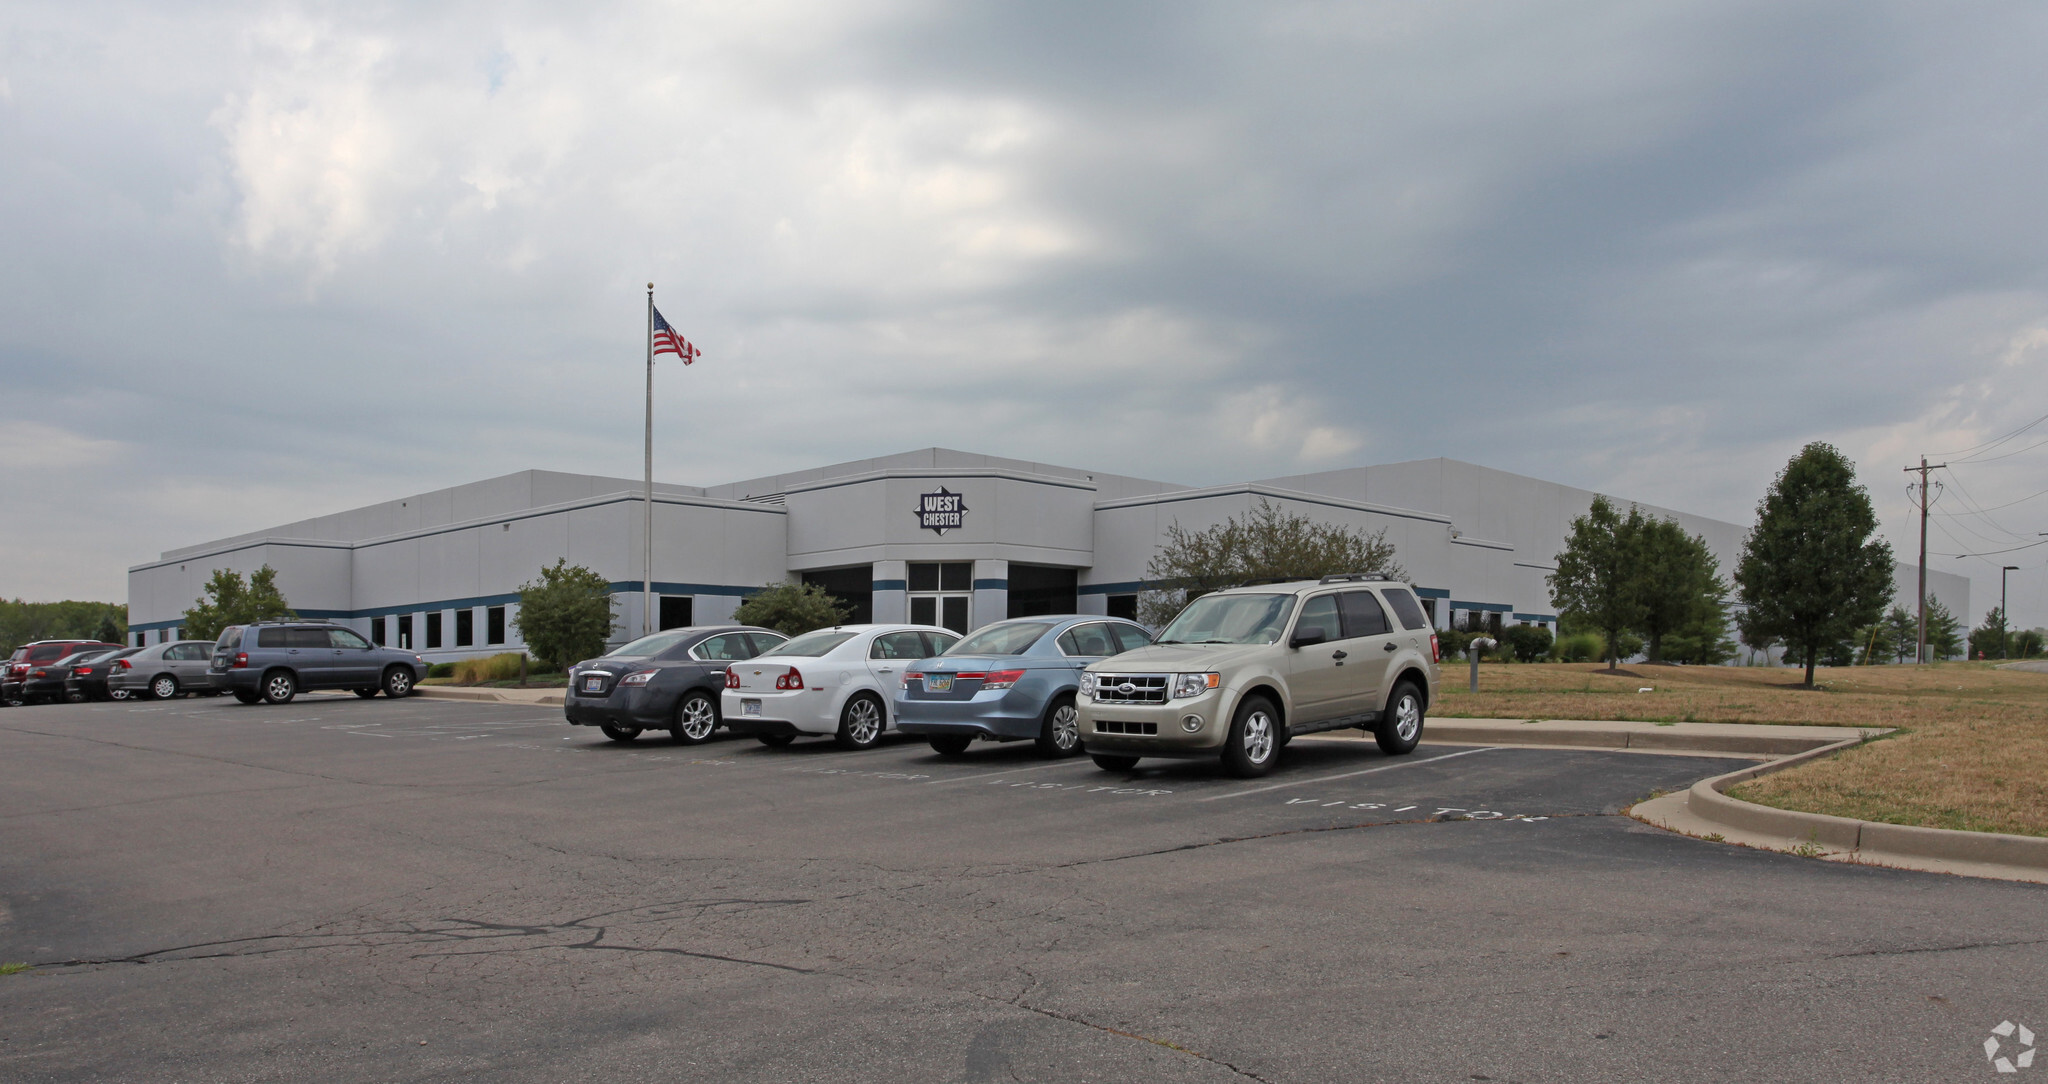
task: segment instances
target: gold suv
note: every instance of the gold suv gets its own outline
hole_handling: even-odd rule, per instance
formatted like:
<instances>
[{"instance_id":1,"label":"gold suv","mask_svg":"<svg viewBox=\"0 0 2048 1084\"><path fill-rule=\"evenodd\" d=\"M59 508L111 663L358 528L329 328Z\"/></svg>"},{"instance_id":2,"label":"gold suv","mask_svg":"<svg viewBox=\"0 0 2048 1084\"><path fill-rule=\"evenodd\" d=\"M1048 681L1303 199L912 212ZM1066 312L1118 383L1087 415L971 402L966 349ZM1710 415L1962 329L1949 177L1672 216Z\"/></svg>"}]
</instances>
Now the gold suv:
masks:
<instances>
[{"instance_id":1,"label":"gold suv","mask_svg":"<svg viewBox=\"0 0 2048 1084\"><path fill-rule=\"evenodd\" d=\"M1201 596L1184 608L1153 644L1089 665L1082 676L1078 718L1083 743L1099 768L1126 771L1142 757L1219 757L1233 776L1250 777L1268 773L1293 735L1353 727L1373 732L1382 751L1394 756L1411 751L1420 740L1426 710L1439 686L1438 638L1409 586L1374 574L1353 574L1308 581L1233 588Z\"/></svg>"}]
</instances>

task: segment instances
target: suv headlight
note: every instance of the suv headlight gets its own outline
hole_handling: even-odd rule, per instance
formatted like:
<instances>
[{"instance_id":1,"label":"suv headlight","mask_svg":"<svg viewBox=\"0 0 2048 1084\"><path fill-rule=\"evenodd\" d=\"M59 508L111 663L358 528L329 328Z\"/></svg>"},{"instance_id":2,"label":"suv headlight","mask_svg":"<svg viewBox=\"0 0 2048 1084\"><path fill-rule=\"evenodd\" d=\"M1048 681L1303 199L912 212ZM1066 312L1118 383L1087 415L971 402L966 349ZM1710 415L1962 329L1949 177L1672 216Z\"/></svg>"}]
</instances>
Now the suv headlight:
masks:
<instances>
[{"instance_id":1,"label":"suv headlight","mask_svg":"<svg viewBox=\"0 0 2048 1084\"><path fill-rule=\"evenodd\" d=\"M1080 677L1080 690L1083 694L1093 698L1096 692L1097 684L1096 674L1084 670Z\"/></svg>"},{"instance_id":2,"label":"suv headlight","mask_svg":"<svg viewBox=\"0 0 2048 1084\"><path fill-rule=\"evenodd\" d=\"M1175 675L1172 687L1172 698L1189 698L1201 695L1220 686L1220 677L1219 673L1209 673L1185 673Z\"/></svg>"}]
</instances>

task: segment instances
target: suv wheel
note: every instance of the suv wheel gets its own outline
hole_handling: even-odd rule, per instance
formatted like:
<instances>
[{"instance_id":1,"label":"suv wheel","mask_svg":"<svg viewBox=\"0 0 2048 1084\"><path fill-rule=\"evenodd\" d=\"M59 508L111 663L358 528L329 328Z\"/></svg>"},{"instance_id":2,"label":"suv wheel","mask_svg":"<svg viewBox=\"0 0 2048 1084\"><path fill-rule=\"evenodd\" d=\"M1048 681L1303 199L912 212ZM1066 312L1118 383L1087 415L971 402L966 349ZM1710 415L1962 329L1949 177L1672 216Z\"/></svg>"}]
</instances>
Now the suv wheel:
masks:
<instances>
[{"instance_id":1,"label":"suv wheel","mask_svg":"<svg viewBox=\"0 0 2048 1084\"><path fill-rule=\"evenodd\" d=\"M403 698L411 694L415 678L411 670L403 666L393 666L386 670L381 686L387 697L395 699Z\"/></svg>"},{"instance_id":2,"label":"suv wheel","mask_svg":"<svg viewBox=\"0 0 2048 1084\"><path fill-rule=\"evenodd\" d=\"M1062 758L1073 756L1081 751L1078 724L1078 714L1074 699L1064 696L1054 701L1046 713L1036 744L1040 752L1049 757Z\"/></svg>"},{"instance_id":3,"label":"suv wheel","mask_svg":"<svg viewBox=\"0 0 2048 1084\"><path fill-rule=\"evenodd\" d=\"M379 691L376 687L369 687L365 688L357 688L352 691L361 698L367 699L375 697Z\"/></svg>"},{"instance_id":4,"label":"suv wheel","mask_svg":"<svg viewBox=\"0 0 2048 1084\"><path fill-rule=\"evenodd\" d=\"M636 739L642 732L640 728L634 727L623 727L608 723L600 724L600 731L609 739L616 742L630 742Z\"/></svg>"},{"instance_id":5,"label":"suv wheel","mask_svg":"<svg viewBox=\"0 0 2048 1084\"><path fill-rule=\"evenodd\" d=\"M296 679L289 671L279 670L265 674L261 690L261 698L268 703L276 705L286 704L292 701L297 691Z\"/></svg>"},{"instance_id":6,"label":"suv wheel","mask_svg":"<svg viewBox=\"0 0 2048 1084\"><path fill-rule=\"evenodd\" d=\"M1136 766L1140 758L1136 756L1096 753L1090 755L1093 762L1102 770L1116 772L1128 771Z\"/></svg>"},{"instance_id":7,"label":"suv wheel","mask_svg":"<svg viewBox=\"0 0 2048 1084\"><path fill-rule=\"evenodd\" d=\"M1403 681L1396 686L1374 732L1377 743L1384 754L1397 755L1409 753L1417 746L1424 726L1424 703L1420 692L1411 682Z\"/></svg>"},{"instance_id":8,"label":"suv wheel","mask_svg":"<svg viewBox=\"0 0 2048 1084\"><path fill-rule=\"evenodd\" d=\"M175 697L178 693L178 681L172 676L167 674L158 676L152 680L149 690L152 699L167 700Z\"/></svg>"},{"instance_id":9,"label":"suv wheel","mask_svg":"<svg viewBox=\"0 0 2048 1084\"><path fill-rule=\"evenodd\" d=\"M1251 778L1266 775L1277 762L1280 745L1280 724L1271 702L1260 696L1250 696L1242 702L1235 713L1222 754L1223 765L1231 775L1241 778Z\"/></svg>"},{"instance_id":10,"label":"suv wheel","mask_svg":"<svg viewBox=\"0 0 2048 1084\"><path fill-rule=\"evenodd\" d=\"M699 691L685 694L678 706L674 724L669 732L678 744L699 744L708 740L717 728L719 721L718 708L706 693Z\"/></svg>"},{"instance_id":11,"label":"suv wheel","mask_svg":"<svg viewBox=\"0 0 2048 1084\"><path fill-rule=\"evenodd\" d=\"M862 693L850 699L842 710L841 720L835 739L842 748L856 750L872 748L879 740L885 725L884 708L874 697Z\"/></svg>"},{"instance_id":12,"label":"suv wheel","mask_svg":"<svg viewBox=\"0 0 2048 1084\"><path fill-rule=\"evenodd\" d=\"M763 745L772 748L779 748L789 746L794 740L794 735L788 734L765 734L756 736L758 741Z\"/></svg>"},{"instance_id":13,"label":"suv wheel","mask_svg":"<svg viewBox=\"0 0 2048 1084\"><path fill-rule=\"evenodd\" d=\"M928 739L931 748L940 755L953 756L964 754L972 743L972 738L964 735L931 735Z\"/></svg>"},{"instance_id":14,"label":"suv wheel","mask_svg":"<svg viewBox=\"0 0 2048 1084\"><path fill-rule=\"evenodd\" d=\"M245 705L254 705L263 698L258 691L236 688L231 693L237 701Z\"/></svg>"}]
</instances>

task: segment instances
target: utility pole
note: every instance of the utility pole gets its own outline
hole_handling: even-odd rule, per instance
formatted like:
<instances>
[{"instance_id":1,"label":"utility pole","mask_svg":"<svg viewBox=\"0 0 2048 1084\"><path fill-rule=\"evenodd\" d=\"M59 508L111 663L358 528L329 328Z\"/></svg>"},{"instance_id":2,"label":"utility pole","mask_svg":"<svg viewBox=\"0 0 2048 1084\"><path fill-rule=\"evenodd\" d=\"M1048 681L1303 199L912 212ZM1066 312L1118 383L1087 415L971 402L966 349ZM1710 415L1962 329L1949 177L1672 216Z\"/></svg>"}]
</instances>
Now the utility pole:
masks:
<instances>
[{"instance_id":1,"label":"utility pole","mask_svg":"<svg viewBox=\"0 0 2048 1084\"><path fill-rule=\"evenodd\" d=\"M1929 465L1923 455L1918 466L1903 468L1907 473L1918 472L1920 476L1919 488L1920 508L1920 534L1918 573L1918 639L1916 653L1916 663L1927 663L1926 584L1927 527L1928 523L1928 474L1930 470L1947 468L1947 463Z\"/></svg>"},{"instance_id":2,"label":"utility pole","mask_svg":"<svg viewBox=\"0 0 2048 1084\"><path fill-rule=\"evenodd\" d=\"M2001 604L2000 608L2001 630L2001 660L2008 658L2007 642L2009 638L2010 617L2007 608L2006 577L2010 571L2019 570L2020 566L2003 566L2001 573Z\"/></svg>"}]
</instances>

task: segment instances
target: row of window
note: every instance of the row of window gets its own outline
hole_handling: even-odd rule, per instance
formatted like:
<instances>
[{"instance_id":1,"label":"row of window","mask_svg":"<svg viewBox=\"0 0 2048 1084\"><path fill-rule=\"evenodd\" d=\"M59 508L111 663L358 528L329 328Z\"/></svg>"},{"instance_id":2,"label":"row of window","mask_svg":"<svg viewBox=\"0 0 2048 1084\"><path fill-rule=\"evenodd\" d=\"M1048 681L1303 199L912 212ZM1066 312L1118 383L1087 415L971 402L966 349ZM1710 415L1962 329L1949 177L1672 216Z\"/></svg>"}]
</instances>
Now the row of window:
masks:
<instances>
[{"instance_id":1,"label":"row of window","mask_svg":"<svg viewBox=\"0 0 2048 1084\"><path fill-rule=\"evenodd\" d=\"M381 616L371 618L370 640L380 646L395 646L403 650L414 650L414 614L401 614L390 620ZM475 608L464 608L453 611L454 647L471 647L476 645ZM506 606L500 605L485 608L485 645L503 645L506 641ZM418 650L432 650L444 647L444 611L430 611L424 615L424 643ZM396 637L395 644L389 637L394 630Z\"/></svg>"}]
</instances>

